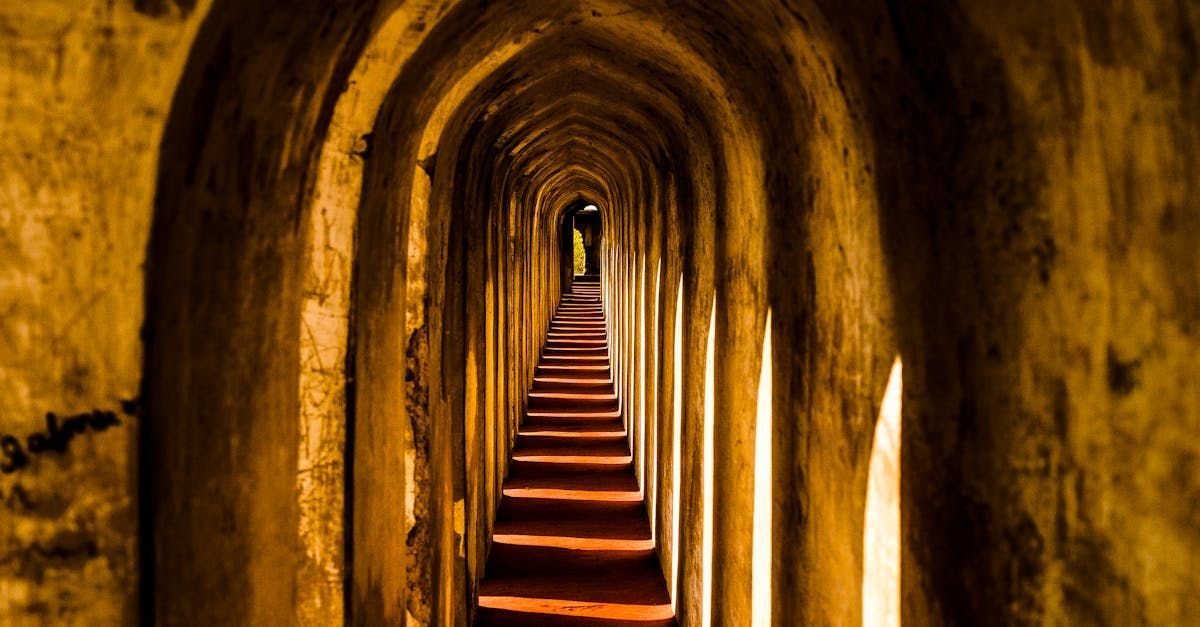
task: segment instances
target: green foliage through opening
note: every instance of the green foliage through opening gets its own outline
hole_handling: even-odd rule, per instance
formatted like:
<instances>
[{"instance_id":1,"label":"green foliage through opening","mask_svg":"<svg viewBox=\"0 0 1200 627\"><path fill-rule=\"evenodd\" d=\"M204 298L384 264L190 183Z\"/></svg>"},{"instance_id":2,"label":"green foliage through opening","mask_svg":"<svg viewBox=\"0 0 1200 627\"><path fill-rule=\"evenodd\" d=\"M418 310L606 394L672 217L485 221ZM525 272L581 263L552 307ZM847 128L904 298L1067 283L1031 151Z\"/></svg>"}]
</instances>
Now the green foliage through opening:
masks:
<instances>
[{"instance_id":1,"label":"green foliage through opening","mask_svg":"<svg viewBox=\"0 0 1200 627\"><path fill-rule=\"evenodd\" d=\"M584 246L582 234L579 230L573 228L573 238L574 244L573 248L574 254L574 275L580 275L585 274L586 270L586 254Z\"/></svg>"}]
</instances>

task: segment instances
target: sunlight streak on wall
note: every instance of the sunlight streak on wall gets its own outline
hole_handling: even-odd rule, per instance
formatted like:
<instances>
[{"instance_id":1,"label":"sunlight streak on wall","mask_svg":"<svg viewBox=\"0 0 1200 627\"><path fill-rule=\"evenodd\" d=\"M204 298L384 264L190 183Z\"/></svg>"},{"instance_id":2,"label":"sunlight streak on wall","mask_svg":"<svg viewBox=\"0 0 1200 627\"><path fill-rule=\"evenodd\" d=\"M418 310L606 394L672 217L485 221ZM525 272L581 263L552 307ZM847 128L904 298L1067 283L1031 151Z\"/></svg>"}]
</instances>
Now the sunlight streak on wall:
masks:
<instances>
[{"instance_id":1,"label":"sunlight streak on wall","mask_svg":"<svg viewBox=\"0 0 1200 627\"><path fill-rule=\"evenodd\" d=\"M651 309L649 337L649 349L650 355L647 371L643 379L648 379L650 384L643 382L643 393L648 389L653 393L653 401L643 401L651 415L647 449L649 475L646 480L648 486L647 510L651 512L650 519L651 534L657 543L659 536L657 522L658 500L663 487L658 484L659 475L658 442L659 426L663 418L659 413L659 365L661 357L660 335L656 332L661 326L659 307L659 301L663 264L663 259L659 257L653 281L653 289L650 295L649 305Z\"/></svg>"},{"instance_id":2,"label":"sunlight streak on wall","mask_svg":"<svg viewBox=\"0 0 1200 627\"><path fill-rule=\"evenodd\" d=\"M714 517L713 510L714 480L714 438L715 388L715 333L716 299L714 298L708 330L705 373L703 452L703 524L702 569L702 624L706 627L712 623Z\"/></svg>"},{"instance_id":3,"label":"sunlight streak on wall","mask_svg":"<svg viewBox=\"0 0 1200 627\"><path fill-rule=\"evenodd\" d=\"M637 397L633 405L637 415L638 432L636 440L637 478L640 492L644 495L647 486L646 465L646 439L647 419L646 390L646 366L647 356L645 303L646 302L645 259L643 256L636 271L635 287L636 291L635 312L636 327L635 331L637 342L633 372L637 379L635 386Z\"/></svg>"},{"instance_id":4,"label":"sunlight streak on wall","mask_svg":"<svg viewBox=\"0 0 1200 627\"><path fill-rule=\"evenodd\" d=\"M902 359L897 355L890 373L876 426L869 465L866 512L865 517L862 601L863 607L862 619L864 627L900 627L900 479L902 407Z\"/></svg>"},{"instance_id":5,"label":"sunlight streak on wall","mask_svg":"<svg viewBox=\"0 0 1200 627\"><path fill-rule=\"evenodd\" d=\"M681 475L682 420L683 356L683 278L681 274L679 282L675 312L673 367L674 371L673 390L672 457L673 480L672 537L673 544L672 555L672 567L670 575L672 600L677 613L679 605L679 566L681 546L680 537L681 505Z\"/></svg>"},{"instance_id":6,"label":"sunlight streak on wall","mask_svg":"<svg viewBox=\"0 0 1200 627\"><path fill-rule=\"evenodd\" d=\"M773 422L772 379L771 312L768 310L764 334L757 402L755 441L753 548L752 581L752 625L769 625L771 621L772 569L772 515L773 499L772 426Z\"/></svg>"}]
</instances>

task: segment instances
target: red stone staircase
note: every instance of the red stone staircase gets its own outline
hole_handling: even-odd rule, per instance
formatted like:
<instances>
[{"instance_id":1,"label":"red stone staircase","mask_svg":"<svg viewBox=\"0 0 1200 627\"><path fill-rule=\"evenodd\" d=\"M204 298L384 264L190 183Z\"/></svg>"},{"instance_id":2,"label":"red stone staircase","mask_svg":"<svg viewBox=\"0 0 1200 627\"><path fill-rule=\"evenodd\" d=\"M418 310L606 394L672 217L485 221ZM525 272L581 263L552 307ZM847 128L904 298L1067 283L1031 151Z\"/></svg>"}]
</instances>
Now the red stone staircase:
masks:
<instances>
[{"instance_id":1,"label":"red stone staircase","mask_svg":"<svg viewBox=\"0 0 1200 627\"><path fill-rule=\"evenodd\" d=\"M611 374L599 283L576 281L571 294L564 297L552 321L528 401L528 411L515 442L480 594L475 625L600 626L655 626L675 624L670 598L655 552L644 502L638 487Z\"/></svg>"}]
</instances>

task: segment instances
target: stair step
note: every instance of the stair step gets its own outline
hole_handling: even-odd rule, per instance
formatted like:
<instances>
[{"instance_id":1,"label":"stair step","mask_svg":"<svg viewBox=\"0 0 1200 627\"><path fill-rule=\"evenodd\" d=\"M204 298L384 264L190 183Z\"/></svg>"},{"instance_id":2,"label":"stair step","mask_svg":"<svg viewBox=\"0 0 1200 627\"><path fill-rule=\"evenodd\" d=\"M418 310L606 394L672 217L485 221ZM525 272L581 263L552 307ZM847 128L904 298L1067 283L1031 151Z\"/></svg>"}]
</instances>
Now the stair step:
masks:
<instances>
[{"instance_id":1,"label":"stair step","mask_svg":"<svg viewBox=\"0 0 1200 627\"><path fill-rule=\"evenodd\" d=\"M582 393L539 391L529 393L529 407L531 411L548 411L552 410L579 411L615 409L617 405L617 400L615 394L593 393Z\"/></svg>"},{"instance_id":2,"label":"stair step","mask_svg":"<svg viewBox=\"0 0 1200 627\"><path fill-rule=\"evenodd\" d=\"M608 378L591 378L560 376L534 376L533 391L592 391L599 390L612 391L613 381Z\"/></svg>"},{"instance_id":3,"label":"stair step","mask_svg":"<svg viewBox=\"0 0 1200 627\"><path fill-rule=\"evenodd\" d=\"M612 409L585 411L576 411L531 409L526 412L526 418L545 423L565 423L594 421L620 418L620 410Z\"/></svg>"},{"instance_id":4,"label":"stair step","mask_svg":"<svg viewBox=\"0 0 1200 627\"><path fill-rule=\"evenodd\" d=\"M608 363L593 365L547 364L543 363L537 367L535 376L561 376L603 378L610 379L610 367Z\"/></svg>"}]
</instances>

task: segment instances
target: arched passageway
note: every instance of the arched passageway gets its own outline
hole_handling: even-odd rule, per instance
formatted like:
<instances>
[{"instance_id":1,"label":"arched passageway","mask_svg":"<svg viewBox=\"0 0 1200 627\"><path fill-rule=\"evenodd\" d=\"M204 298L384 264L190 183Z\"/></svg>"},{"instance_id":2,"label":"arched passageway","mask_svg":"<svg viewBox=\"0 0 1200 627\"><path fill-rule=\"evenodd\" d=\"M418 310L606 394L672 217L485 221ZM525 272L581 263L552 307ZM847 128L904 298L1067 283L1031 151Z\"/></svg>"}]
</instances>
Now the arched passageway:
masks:
<instances>
[{"instance_id":1,"label":"arched passageway","mask_svg":"<svg viewBox=\"0 0 1200 627\"><path fill-rule=\"evenodd\" d=\"M28 259L61 258L79 233L79 261L39 274L14 268L12 331L14 408L126 405L129 429L77 436L110 463L99 473L81 456L32 461L1 499L17 516L0 569L0 619L179 624L463 624L535 614L542 623L582 617L578 599L546 582L587 572L614 576L608 616L685 624L874 624L1181 623L1197 612L1197 481L1199 261L1195 195L1200 85L1195 66L1200 16L1187 2L1053 2L1036 10L988 2L699 2L540 0L489 2L139 0L101 8L0 9L19 66L7 108L78 158L56 169L0 152L21 182L3 188L18 204L45 208L35 226L0 221ZM96 282L95 306L67 316L51 305ZM37 74L69 77L85 89L41 88ZM7 476L21 470L10 441L1 460ZM574 231L586 248L583 274L574 271ZM126 239L146 256L106 253ZM512 580L528 574L548 586L529 591ZM113 207L88 219L78 205ZM103 142L70 151L91 134Z\"/></svg>"}]
</instances>

